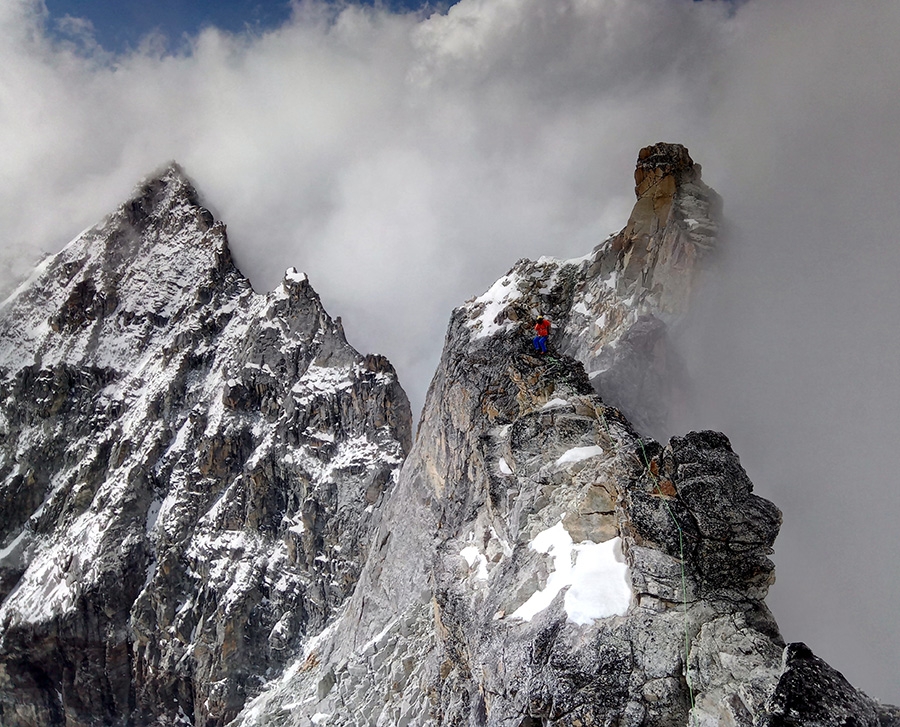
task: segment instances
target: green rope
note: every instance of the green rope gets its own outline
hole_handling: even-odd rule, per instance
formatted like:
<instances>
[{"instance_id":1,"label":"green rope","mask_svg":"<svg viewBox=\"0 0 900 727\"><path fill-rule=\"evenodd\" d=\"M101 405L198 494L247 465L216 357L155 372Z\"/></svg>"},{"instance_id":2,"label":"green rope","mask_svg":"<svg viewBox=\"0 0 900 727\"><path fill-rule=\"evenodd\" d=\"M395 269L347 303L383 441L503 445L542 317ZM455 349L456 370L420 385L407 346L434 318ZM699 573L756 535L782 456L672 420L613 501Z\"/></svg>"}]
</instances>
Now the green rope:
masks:
<instances>
[{"instance_id":1,"label":"green rope","mask_svg":"<svg viewBox=\"0 0 900 727\"><path fill-rule=\"evenodd\" d=\"M684 629L684 650L685 680L688 687L691 711L695 709L695 699L689 671L689 658L690 642L688 624L687 585L684 551L684 539L683 530L667 500L663 499L663 504L670 516L678 532L683 601ZM665 497L660 486L658 477L652 472L644 444L643 439L638 438L640 445L646 471L653 481L657 491L661 496ZM608 438L612 440L609 426L604 409L599 414L602 421Z\"/></svg>"},{"instance_id":2,"label":"green rope","mask_svg":"<svg viewBox=\"0 0 900 727\"><path fill-rule=\"evenodd\" d=\"M678 532L683 599L684 627L685 665L685 678L688 689L692 713L695 707L694 695L689 672L689 649L690 643L688 625L687 586L685 564L683 531L676 517L667 500L663 499L662 501L672 520ZM652 479L660 496L666 497L661 489L658 477L651 471L643 440L638 438L640 444L646 471Z\"/></svg>"}]
</instances>

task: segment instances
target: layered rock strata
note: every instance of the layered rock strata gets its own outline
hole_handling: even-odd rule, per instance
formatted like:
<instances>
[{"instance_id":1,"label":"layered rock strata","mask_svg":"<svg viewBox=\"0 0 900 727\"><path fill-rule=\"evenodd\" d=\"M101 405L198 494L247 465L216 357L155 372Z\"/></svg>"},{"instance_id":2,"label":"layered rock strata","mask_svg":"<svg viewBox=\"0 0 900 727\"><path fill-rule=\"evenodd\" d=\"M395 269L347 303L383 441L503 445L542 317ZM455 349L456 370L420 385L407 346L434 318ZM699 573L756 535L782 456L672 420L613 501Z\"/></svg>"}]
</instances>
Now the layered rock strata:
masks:
<instances>
[{"instance_id":1,"label":"layered rock strata","mask_svg":"<svg viewBox=\"0 0 900 727\"><path fill-rule=\"evenodd\" d=\"M305 275L290 269L276 292L257 296L232 262L223 223L215 221L179 168L173 165L148 182L111 216L47 260L0 308L0 658L0 722L7 727L43 725L225 725L264 681L291 659L304 636L319 631L354 588L370 541L379 502L392 486L411 439L409 403L389 362L378 356L362 356L347 344L339 322L328 317Z\"/></svg>"}]
</instances>

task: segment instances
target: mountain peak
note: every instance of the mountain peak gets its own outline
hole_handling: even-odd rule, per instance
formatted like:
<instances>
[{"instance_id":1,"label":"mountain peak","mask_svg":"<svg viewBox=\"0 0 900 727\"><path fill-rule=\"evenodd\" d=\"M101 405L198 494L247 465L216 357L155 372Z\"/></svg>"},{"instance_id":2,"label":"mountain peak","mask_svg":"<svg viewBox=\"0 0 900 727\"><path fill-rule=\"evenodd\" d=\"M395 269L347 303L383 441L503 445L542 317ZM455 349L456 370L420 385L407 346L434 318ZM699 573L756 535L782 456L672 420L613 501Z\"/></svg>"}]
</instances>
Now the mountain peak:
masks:
<instances>
[{"instance_id":1,"label":"mountain peak","mask_svg":"<svg viewBox=\"0 0 900 727\"><path fill-rule=\"evenodd\" d=\"M181 165L175 160L170 160L148 174L136 185L134 195L137 196L145 187L158 185L167 186L172 185L186 189L195 194L197 193L194 183Z\"/></svg>"},{"instance_id":2,"label":"mountain peak","mask_svg":"<svg viewBox=\"0 0 900 727\"><path fill-rule=\"evenodd\" d=\"M7 301L0 313L0 337L18 342L0 352L0 364L40 355L47 360L72 360L73 349L86 359L96 357L107 343L112 346L136 333L132 320L156 321L152 330L159 334L158 325L191 311L198 303L237 294L251 287L232 262L224 225L216 221L211 212L200 204L198 193L180 166L173 161L137 185L131 197L97 225L78 236L62 250L48 259ZM138 336L134 350L145 350L155 336L149 330ZM49 310L49 326L44 324Z\"/></svg>"},{"instance_id":3,"label":"mountain peak","mask_svg":"<svg viewBox=\"0 0 900 727\"><path fill-rule=\"evenodd\" d=\"M672 323L685 315L692 297L693 281L703 266L701 262L716 246L722 210L721 197L701 180L701 167L692 160L687 148L681 145L661 142L644 148L639 152L634 176L637 199L625 228L608 242L609 248L604 253L621 268L619 280L622 291L640 288L653 297L653 313Z\"/></svg>"},{"instance_id":4,"label":"mountain peak","mask_svg":"<svg viewBox=\"0 0 900 727\"><path fill-rule=\"evenodd\" d=\"M195 186L178 162L171 161L146 177L134 190L131 197L119 209L129 223L137 227L142 227L149 219L162 217L180 207L196 208L196 215L204 232L212 227L215 221L211 212L204 207Z\"/></svg>"},{"instance_id":5,"label":"mountain peak","mask_svg":"<svg viewBox=\"0 0 900 727\"><path fill-rule=\"evenodd\" d=\"M635 194L639 199L655 184L667 177L671 177L673 182L677 184L694 181L700 178L701 167L693 161L687 148L680 144L660 142L643 148L639 152L635 173Z\"/></svg>"},{"instance_id":6,"label":"mountain peak","mask_svg":"<svg viewBox=\"0 0 900 727\"><path fill-rule=\"evenodd\" d=\"M318 632L353 588L377 521L377 506L394 483L412 436L409 403L388 361L353 350L302 273L289 269L280 288L260 296L232 264L224 228L201 204L196 190L180 166L172 162L144 180L118 209L48 260L0 308L0 674L0 724L7 726L77 724L176 724L189 714L195 727L223 727L259 685L263 674L281 669L304 634Z\"/></svg>"}]
</instances>

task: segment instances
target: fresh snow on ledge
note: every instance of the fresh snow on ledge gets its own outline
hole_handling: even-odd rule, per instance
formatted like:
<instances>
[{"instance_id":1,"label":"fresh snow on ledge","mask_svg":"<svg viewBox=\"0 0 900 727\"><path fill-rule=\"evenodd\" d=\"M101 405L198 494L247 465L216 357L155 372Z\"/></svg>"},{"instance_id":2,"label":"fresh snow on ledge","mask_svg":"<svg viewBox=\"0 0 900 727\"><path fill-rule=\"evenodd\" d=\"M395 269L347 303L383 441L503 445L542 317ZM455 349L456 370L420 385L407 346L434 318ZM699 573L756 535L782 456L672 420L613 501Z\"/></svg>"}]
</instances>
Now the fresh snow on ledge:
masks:
<instances>
[{"instance_id":1,"label":"fresh snow on ledge","mask_svg":"<svg viewBox=\"0 0 900 727\"><path fill-rule=\"evenodd\" d=\"M568 450L555 461L555 466L560 467L596 456L601 455L605 452L600 446L584 446L582 447L576 447Z\"/></svg>"},{"instance_id":2,"label":"fresh snow on ledge","mask_svg":"<svg viewBox=\"0 0 900 727\"><path fill-rule=\"evenodd\" d=\"M570 404L567 400L557 397L547 402L541 407L541 411L548 411L554 409L570 406Z\"/></svg>"},{"instance_id":3,"label":"fresh snow on ledge","mask_svg":"<svg viewBox=\"0 0 900 727\"><path fill-rule=\"evenodd\" d=\"M307 275L302 272L298 272L297 268L291 267L286 270L285 275L285 279L292 282L299 283L303 282L307 280Z\"/></svg>"},{"instance_id":4,"label":"fresh snow on ledge","mask_svg":"<svg viewBox=\"0 0 900 727\"><path fill-rule=\"evenodd\" d=\"M515 272L511 272L497 281L486 293L467 304L470 311L480 305L482 309L480 314L465 323L471 331L471 339L489 337L508 328L508 323L499 324L495 322L500 313L513 301L521 298L521 293L518 288L519 277Z\"/></svg>"},{"instance_id":5,"label":"fresh snow on ledge","mask_svg":"<svg viewBox=\"0 0 900 727\"><path fill-rule=\"evenodd\" d=\"M477 563L476 577L481 580L488 579L487 564L486 556L479 552L478 548L475 545L464 547L460 554L466 561L470 569L476 566Z\"/></svg>"},{"instance_id":6,"label":"fresh snow on ledge","mask_svg":"<svg viewBox=\"0 0 900 727\"><path fill-rule=\"evenodd\" d=\"M536 592L510 616L529 622L537 613L547 608L562 589L569 587L563 600L569 621L581 625L588 624L593 620L623 614L627 611L632 595L629 573L621 551L621 539L617 537L602 543L584 542L575 545L561 520L557 525L538 534L529 546L536 551L553 555L555 569L550 575L544 588Z\"/></svg>"}]
</instances>

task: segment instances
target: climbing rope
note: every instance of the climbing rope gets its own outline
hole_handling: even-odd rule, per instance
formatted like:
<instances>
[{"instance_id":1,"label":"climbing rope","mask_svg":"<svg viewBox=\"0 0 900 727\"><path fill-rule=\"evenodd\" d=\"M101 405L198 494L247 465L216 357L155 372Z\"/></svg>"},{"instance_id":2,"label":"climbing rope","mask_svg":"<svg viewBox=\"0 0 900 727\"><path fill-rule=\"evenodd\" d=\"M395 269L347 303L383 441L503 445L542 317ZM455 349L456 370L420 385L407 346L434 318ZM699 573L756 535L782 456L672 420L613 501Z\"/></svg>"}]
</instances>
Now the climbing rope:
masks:
<instances>
[{"instance_id":1,"label":"climbing rope","mask_svg":"<svg viewBox=\"0 0 900 727\"><path fill-rule=\"evenodd\" d=\"M683 530L667 500L663 499L663 504L668 512L678 532L683 602L683 611L684 645L685 655L684 659L685 669L685 680L688 688L692 714L694 710L695 702L693 688L691 682L689 664L689 652L690 642L688 624L687 585L685 563ZM658 493L665 498L660 485L658 476L651 470L643 440L638 438L640 445L646 471L653 481Z\"/></svg>"},{"instance_id":2,"label":"climbing rope","mask_svg":"<svg viewBox=\"0 0 900 727\"><path fill-rule=\"evenodd\" d=\"M667 500L661 499L678 532L683 605L684 654L685 681L688 688L692 716L695 708L695 698L690 676L689 662L690 642L688 623L687 588L684 547L684 537L683 530ZM658 493L665 498L658 477L651 469L643 439L639 437L639 441L645 470L652 479ZM608 439L612 441L609 425L606 416L605 409L598 412L605 429ZM690 722L694 723L695 718L693 715Z\"/></svg>"}]
</instances>

